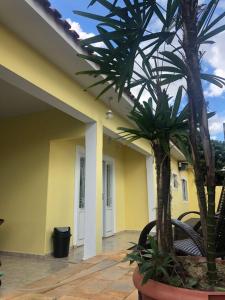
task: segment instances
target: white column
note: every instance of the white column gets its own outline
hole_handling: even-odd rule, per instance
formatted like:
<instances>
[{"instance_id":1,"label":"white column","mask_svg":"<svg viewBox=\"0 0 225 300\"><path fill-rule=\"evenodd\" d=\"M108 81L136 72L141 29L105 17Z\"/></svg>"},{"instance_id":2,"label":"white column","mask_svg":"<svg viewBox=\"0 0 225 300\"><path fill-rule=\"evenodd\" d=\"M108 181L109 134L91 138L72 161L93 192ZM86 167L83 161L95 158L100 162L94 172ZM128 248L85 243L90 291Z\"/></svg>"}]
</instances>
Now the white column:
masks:
<instances>
[{"instance_id":1,"label":"white column","mask_svg":"<svg viewBox=\"0 0 225 300\"><path fill-rule=\"evenodd\" d=\"M155 197L156 193L155 188L156 187L155 182L154 162L154 157L152 156L147 156L146 159L147 178L147 187L148 203L149 221L149 222L155 220L156 216L156 208L155 210L156 205L156 201Z\"/></svg>"},{"instance_id":2,"label":"white column","mask_svg":"<svg viewBox=\"0 0 225 300\"><path fill-rule=\"evenodd\" d=\"M103 129L101 124L96 123L92 123L87 125L86 129L85 138L85 155L86 159L85 172L85 227L84 250L84 260L94 256L101 251L102 245L102 178L102 159L103 137Z\"/></svg>"}]
</instances>

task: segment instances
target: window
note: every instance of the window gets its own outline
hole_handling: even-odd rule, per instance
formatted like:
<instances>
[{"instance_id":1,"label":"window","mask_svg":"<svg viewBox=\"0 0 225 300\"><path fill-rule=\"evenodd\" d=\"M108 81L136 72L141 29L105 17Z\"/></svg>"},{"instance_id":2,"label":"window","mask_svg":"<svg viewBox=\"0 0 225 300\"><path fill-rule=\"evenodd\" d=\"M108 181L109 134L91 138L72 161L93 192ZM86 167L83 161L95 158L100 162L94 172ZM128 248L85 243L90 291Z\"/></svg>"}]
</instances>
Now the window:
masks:
<instances>
[{"instance_id":1,"label":"window","mask_svg":"<svg viewBox=\"0 0 225 300\"><path fill-rule=\"evenodd\" d=\"M79 207L80 209L84 209L85 207L85 159L86 158L82 157L80 159L80 184L79 201Z\"/></svg>"},{"instance_id":2,"label":"window","mask_svg":"<svg viewBox=\"0 0 225 300\"><path fill-rule=\"evenodd\" d=\"M107 192L107 198L106 203L107 207L111 207L112 205L112 199L111 192L112 186L111 177L112 173L112 169L110 164L107 164L106 169L106 176Z\"/></svg>"},{"instance_id":3,"label":"window","mask_svg":"<svg viewBox=\"0 0 225 300\"><path fill-rule=\"evenodd\" d=\"M182 193L183 199L184 201L188 201L188 191L187 184L187 180L183 179L182 180Z\"/></svg>"},{"instance_id":4,"label":"window","mask_svg":"<svg viewBox=\"0 0 225 300\"><path fill-rule=\"evenodd\" d=\"M176 174L172 174L172 187L175 189L179 188L178 187L178 176Z\"/></svg>"},{"instance_id":5,"label":"window","mask_svg":"<svg viewBox=\"0 0 225 300\"><path fill-rule=\"evenodd\" d=\"M104 161L103 162L103 199L106 206L108 208L112 207L112 164L108 162Z\"/></svg>"}]
</instances>

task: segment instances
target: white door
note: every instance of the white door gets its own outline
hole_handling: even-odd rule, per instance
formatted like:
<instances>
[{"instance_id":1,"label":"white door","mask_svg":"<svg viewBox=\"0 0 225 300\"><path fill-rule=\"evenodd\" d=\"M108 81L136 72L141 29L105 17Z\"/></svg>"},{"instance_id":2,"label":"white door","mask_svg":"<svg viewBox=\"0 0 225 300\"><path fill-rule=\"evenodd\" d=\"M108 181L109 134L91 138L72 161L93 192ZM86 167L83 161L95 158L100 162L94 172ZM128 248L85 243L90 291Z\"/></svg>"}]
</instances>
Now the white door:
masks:
<instances>
[{"instance_id":1,"label":"white door","mask_svg":"<svg viewBox=\"0 0 225 300\"><path fill-rule=\"evenodd\" d=\"M103 236L106 237L112 236L114 233L114 228L113 230L114 225L114 221L113 202L113 166L112 162L106 161L104 159L103 164Z\"/></svg>"},{"instance_id":2,"label":"white door","mask_svg":"<svg viewBox=\"0 0 225 300\"><path fill-rule=\"evenodd\" d=\"M80 168L79 173L80 171L79 182L79 195L78 210L77 219L78 217L77 224L78 229L77 232L77 240L76 242L77 246L83 245L84 244L85 226L85 158L86 157L82 156L80 158Z\"/></svg>"}]
</instances>

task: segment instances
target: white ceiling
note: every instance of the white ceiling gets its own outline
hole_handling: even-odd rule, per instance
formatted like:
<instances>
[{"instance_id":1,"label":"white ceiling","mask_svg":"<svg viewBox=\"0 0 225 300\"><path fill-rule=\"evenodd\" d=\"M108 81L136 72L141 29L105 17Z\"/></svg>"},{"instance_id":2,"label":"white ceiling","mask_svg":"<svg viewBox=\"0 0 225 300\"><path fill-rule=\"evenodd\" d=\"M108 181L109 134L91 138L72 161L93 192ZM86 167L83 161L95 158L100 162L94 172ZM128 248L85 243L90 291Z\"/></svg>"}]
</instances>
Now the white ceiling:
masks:
<instances>
[{"instance_id":1,"label":"white ceiling","mask_svg":"<svg viewBox=\"0 0 225 300\"><path fill-rule=\"evenodd\" d=\"M27 114L35 112L38 112L50 109L51 107L47 104L30 95L22 90L6 82L7 81L0 80L0 118L3 118L15 116Z\"/></svg>"}]
</instances>

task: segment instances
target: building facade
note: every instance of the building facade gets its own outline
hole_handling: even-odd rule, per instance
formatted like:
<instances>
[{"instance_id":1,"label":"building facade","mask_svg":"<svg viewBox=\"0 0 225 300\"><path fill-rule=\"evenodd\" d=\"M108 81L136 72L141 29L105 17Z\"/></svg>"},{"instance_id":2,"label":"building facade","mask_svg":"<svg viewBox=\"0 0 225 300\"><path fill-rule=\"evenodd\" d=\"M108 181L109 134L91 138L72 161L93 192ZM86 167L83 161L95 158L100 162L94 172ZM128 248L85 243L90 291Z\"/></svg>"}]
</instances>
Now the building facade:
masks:
<instances>
[{"instance_id":1,"label":"building facade","mask_svg":"<svg viewBox=\"0 0 225 300\"><path fill-rule=\"evenodd\" d=\"M131 127L126 115L131 110L133 103L125 94L119 103L116 94L112 88L99 101L94 100L100 89L94 88L87 93L83 89L91 83L90 77L79 77L74 74L79 71L90 68L90 64L76 56L82 51L75 32L70 32L67 23L63 21L57 12L49 7L48 1L24 0L26 1L2 0L0 4L0 85L1 89L0 134L1 138L0 157L1 164L0 173L0 206L1 218L5 219L5 223L0 229L1 240L0 251L45 255L52 251L52 233L55 226L70 226L72 233L72 245L77 246L84 245L84 258L88 258L102 251L102 238L127 230L141 230L147 223L155 218L156 178L153 153L148 143L144 139L130 144L118 138L118 126ZM172 152L172 178L171 182L173 216L177 217L181 213L195 207L197 202L193 171L190 167L181 170L178 163L185 160L184 155L174 146ZM113 118L109 119L106 113L111 108L113 112Z\"/></svg>"}]
</instances>

